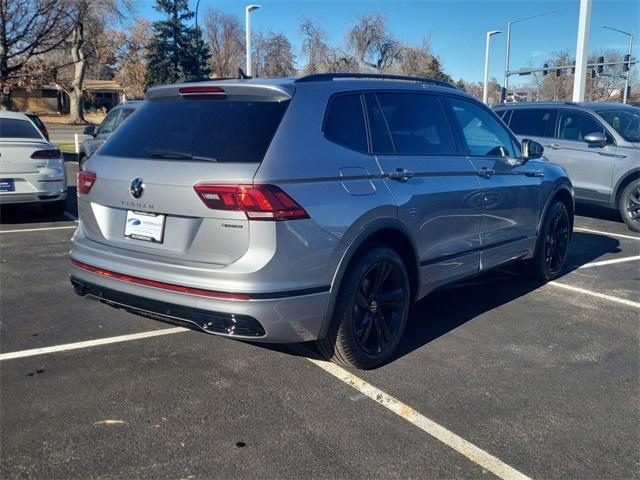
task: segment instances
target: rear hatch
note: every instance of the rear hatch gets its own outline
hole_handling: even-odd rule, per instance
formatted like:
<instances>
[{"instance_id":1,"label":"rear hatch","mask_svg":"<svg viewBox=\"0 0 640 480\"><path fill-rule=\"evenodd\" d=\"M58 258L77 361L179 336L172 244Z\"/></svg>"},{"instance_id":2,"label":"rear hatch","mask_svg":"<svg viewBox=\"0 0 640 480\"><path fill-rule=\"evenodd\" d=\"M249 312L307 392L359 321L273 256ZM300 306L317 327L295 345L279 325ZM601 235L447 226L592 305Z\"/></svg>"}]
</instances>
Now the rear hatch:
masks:
<instances>
[{"instance_id":1,"label":"rear hatch","mask_svg":"<svg viewBox=\"0 0 640 480\"><path fill-rule=\"evenodd\" d=\"M147 102L88 160L79 182L79 208L84 231L88 238L118 248L184 261L223 265L232 263L245 254L249 246L250 226L245 212L207 206L193 186L201 184L230 186L250 185L286 110L292 94L287 88L264 84L216 82L215 88L209 84L188 84L159 87L150 91Z\"/></svg>"}]
</instances>

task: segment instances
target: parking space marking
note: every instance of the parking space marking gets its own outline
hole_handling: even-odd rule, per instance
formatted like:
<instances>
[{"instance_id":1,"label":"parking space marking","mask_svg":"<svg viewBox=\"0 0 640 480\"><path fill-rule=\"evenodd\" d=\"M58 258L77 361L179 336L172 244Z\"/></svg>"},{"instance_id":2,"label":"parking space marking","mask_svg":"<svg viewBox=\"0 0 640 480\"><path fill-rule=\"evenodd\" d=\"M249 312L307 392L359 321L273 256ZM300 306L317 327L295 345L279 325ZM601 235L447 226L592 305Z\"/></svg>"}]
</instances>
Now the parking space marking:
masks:
<instances>
[{"instance_id":1,"label":"parking space marking","mask_svg":"<svg viewBox=\"0 0 640 480\"><path fill-rule=\"evenodd\" d=\"M620 263L628 262L638 260L640 260L640 255L636 256L626 257L607 260L601 261L588 263L578 267L578 269L589 268Z\"/></svg>"},{"instance_id":2,"label":"parking space marking","mask_svg":"<svg viewBox=\"0 0 640 480\"><path fill-rule=\"evenodd\" d=\"M181 327L173 327L173 328L151 331L119 336L72 343L54 346L11 352L0 354L0 361L28 357L46 354L85 348L103 345L130 341L185 332L191 331L189 329Z\"/></svg>"},{"instance_id":3,"label":"parking space marking","mask_svg":"<svg viewBox=\"0 0 640 480\"><path fill-rule=\"evenodd\" d=\"M0 229L0 234L5 233L18 233L38 231L58 230L63 229L73 229L77 228L77 225L71 225L69 226L47 227L38 228L24 229L1 230Z\"/></svg>"},{"instance_id":4,"label":"parking space marking","mask_svg":"<svg viewBox=\"0 0 640 480\"><path fill-rule=\"evenodd\" d=\"M418 412L409 406L337 365L331 362L312 358L313 354L300 345L292 345L291 348L328 373L381 405L413 425L462 455L476 464L505 480L529 480L527 476L485 451Z\"/></svg>"},{"instance_id":5,"label":"parking space marking","mask_svg":"<svg viewBox=\"0 0 640 480\"><path fill-rule=\"evenodd\" d=\"M593 233L601 235L611 236L635 240L640 240L640 237L633 236L629 235L618 234L609 232L602 231L579 227L574 227L574 231L579 231Z\"/></svg>"},{"instance_id":6,"label":"parking space marking","mask_svg":"<svg viewBox=\"0 0 640 480\"><path fill-rule=\"evenodd\" d=\"M562 288L587 295L599 298L613 302L640 309L640 302L637 302L613 296L597 292L592 291L578 287L568 285L554 281L552 281L545 284L546 285Z\"/></svg>"}]
</instances>

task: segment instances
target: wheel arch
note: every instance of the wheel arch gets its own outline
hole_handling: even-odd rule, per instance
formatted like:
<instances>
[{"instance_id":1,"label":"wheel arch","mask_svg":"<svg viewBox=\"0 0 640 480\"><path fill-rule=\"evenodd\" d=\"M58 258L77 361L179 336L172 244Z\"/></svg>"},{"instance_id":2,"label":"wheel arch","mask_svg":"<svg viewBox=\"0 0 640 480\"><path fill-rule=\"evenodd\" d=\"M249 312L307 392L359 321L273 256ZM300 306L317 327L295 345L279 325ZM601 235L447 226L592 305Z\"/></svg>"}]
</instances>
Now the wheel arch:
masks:
<instances>
[{"instance_id":1,"label":"wheel arch","mask_svg":"<svg viewBox=\"0 0 640 480\"><path fill-rule=\"evenodd\" d=\"M559 183L550 193L538 221L538 226L537 231L539 235L548 210L555 200L560 200L565 204L570 215L570 235L572 236L573 232L575 207L575 200L570 186L565 183Z\"/></svg>"},{"instance_id":2,"label":"wheel arch","mask_svg":"<svg viewBox=\"0 0 640 480\"><path fill-rule=\"evenodd\" d=\"M620 197L622 193L629 183L640 178L640 167L632 170L619 180L614 190L614 205L616 209L618 208Z\"/></svg>"},{"instance_id":3,"label":"wheel arch","mask_svg":"<svg viewBox=\"0 0 640 480\"><path fill-rule=\"evenodd\" d=\"M407 269L410 285L412 302L414 300L420 285L420 278L419 260L417 254L417 247L412 239L407 228L398 219L380 219L366 226L349 245L341 259L331 284L330 295L319 335L319 339L325 336L331 322L338 293L345 274L349 267L357 257L359 253L374 245L381 245L390 247L401 257Z\"/></svg>"}]
</instances>

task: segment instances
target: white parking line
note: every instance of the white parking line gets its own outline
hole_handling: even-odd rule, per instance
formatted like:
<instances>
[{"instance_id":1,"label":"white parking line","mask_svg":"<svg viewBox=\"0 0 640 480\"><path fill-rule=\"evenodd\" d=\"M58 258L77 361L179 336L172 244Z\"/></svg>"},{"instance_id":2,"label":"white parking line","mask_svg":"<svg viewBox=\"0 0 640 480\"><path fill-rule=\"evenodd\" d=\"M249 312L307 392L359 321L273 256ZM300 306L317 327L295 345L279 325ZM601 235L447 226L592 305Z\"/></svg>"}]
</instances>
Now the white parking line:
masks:
<instances>
[{"instance_id":1,"label":"white parking line","mask_svg":"<svg viewBox=\"0 0 640 480\"><path fill-rule=\"evenodd\" d=\"M418 412L414 409L388 394L335 364L330 362L313 358L311 352L295 344L294 349L320 368L381 405L413 425L462 455L476 464L489 471L498 477L507 480L528 480L527 476L485 451Z\"/></svg>"},{"instance_id":2,"label":"white parking line","mask_svg":"<svg viewBox=\"0 0 640 480\"><path fill-rule=\"evenodd\" d=\"M574 231L579 231L593 233L601 235L610 236L629 239L636 240L640 240L640 237L628 235L619 234L608 232L579 227L574 227Z\"/></svg>"},{"instance_id":3,"label":"white parking line","mask_svg":"<svg viewBox=\"0 0 640 480\"><path fill-rule=\"evenodd\" d=\"M77 228L77 225L72 225L68 226L48 227L39 228L23 229L4 230L0 230L0 234L7 233L20 233L24 232L43 231L53 230L68 229L73 229Z\"/></svg>"},{"instance_id":4,"label":"white parking line","mask_svg":"<svg viewBox=\"0 0 640 480\"><path fill-rule=\"evenodd\" d=\"M181 327L170 328L146 332L92 340L72 343L49 347L39 348L12 352L0 354L0 361L28 357L45 354L73 350L103 345L130 341L191 331L189 329Z\"/></svg>"},{"instance_id":5,"label":"white parking line","mask_svg":"<svg viewBox=\"0 0 640 480\"><path fill-rule=\"evenodd\" d=\"M603 299L612 302L617 303L636 308L640 309L640 302L636 302L629 300L585 289L568 285L554 281L551 281L544 285L557 287L583 294Z\"/></svg>"},{"instance_id":6,"label":"white parking line","mask_svg":"<svg viewBox=\"0 0 640 480\"><path fill-rule=\"evenodd\" d=\"M628 262L638 260L640 260L640 255L636 256L626 257L608 260L593 262L582 265L577 269L589 268L601 266L614 264Z\"/></svg>"}]
</instances>

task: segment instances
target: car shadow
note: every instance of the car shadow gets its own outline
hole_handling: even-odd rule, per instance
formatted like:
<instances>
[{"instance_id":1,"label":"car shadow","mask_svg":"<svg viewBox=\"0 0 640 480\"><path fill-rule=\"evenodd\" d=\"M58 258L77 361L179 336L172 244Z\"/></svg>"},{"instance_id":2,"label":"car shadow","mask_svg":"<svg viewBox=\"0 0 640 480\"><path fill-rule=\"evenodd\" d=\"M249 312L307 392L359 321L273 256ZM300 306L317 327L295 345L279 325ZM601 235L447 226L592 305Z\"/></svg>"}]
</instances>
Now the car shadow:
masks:
<instances>
[{"instance_id":1,"label":"car shadow","mask_svg":"<svg viewBox=\"0 0 640 480\"><path fill-rule=\"evenodd\" d=\"M458 282L432 292L412 307L405 332L396 352L388 363L393 362L424 346L481 315L496 308L507 304L540 288L544 283L527 279L519 274L519 264L490 271L468 280ZM563 276L578 268L606 254L620 252L619 241L611 237L580 232L574 232ZM311 341L303 345L311 358L322 358ZM288 350L281 346L269 345L268 348L283 352ZM301 355L295 348L287 352L293 355Z\"/></svg>"},{"instance_id":2,"label":"car shadow","mask_svg":"<svg viewBox=\"0 0 640 480\"><path fill-rule=\"evenodd\" d=\"M583 204L576 204L575 211L575 215L610 221L620 223L624 223L624 222L618 210L599 206Z\"/></svg>"},{"instance_id":3,"label":"car shadow","mask_svg":"<svg viewBox=\"0 0 640 480\"><path fill-rule=\"evenodd\" d=\"M52 215L45 212L39 204L33 203L28 204L0 205L0 224L10 224L15 225L47 223L68 222L74 219L66 215ZM73 217L77 218L76 186L69 186L67 190L66 208L65 213Z\"/></svg>"}]
</instances>

